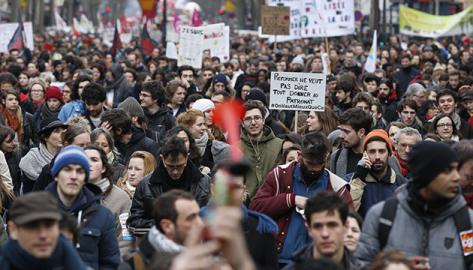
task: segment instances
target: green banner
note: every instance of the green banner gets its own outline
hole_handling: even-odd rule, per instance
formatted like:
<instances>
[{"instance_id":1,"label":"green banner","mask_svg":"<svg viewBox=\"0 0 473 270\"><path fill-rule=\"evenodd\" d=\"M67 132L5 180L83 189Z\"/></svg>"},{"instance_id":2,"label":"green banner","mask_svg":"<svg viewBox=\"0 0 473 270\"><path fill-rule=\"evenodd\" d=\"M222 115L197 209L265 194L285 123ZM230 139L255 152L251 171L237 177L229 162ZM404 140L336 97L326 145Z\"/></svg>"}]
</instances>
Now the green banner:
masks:
<instances>
[{"instance_id":1,"label":"green banner","mask_svg":"<svg viewBox=\"0 0 473 270\"><path fill-rule=\"evenodd\" d=\"M464 34L468 34L473 32L473 7L470 7L459 13L447 16L437 16L410 8L404 5L400 5L400 10L399 14L400 20L400 30L401 34L413 36L427 37L434 38L444 36L450 36Z\"/></svg>"}]
</instances>

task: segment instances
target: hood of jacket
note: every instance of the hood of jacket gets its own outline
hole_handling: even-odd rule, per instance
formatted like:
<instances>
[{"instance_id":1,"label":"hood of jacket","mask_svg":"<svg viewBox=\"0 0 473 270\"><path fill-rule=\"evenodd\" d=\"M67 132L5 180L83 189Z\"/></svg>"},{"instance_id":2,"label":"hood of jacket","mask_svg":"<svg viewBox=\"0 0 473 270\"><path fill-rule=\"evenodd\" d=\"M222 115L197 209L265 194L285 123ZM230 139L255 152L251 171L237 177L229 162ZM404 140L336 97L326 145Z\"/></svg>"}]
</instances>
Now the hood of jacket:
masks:
<instances>
[{"instance_id":1,"label":"hood of jacket","mask_svg":"<svg viewBox=\"0 0 473 270\"><path fill-rule=\"evenodd\" d=\"M264 143L276 138L276 137L271 129L266 125L264 125L263 128L263 134L260 140L259 139L259 143ZM242 128L241 131L241 139L244 143L249 144L251 144L250 140L251 140L245 128Z\"/></svg>"},{"instance_id":2,"label":"hood of jacket","mask_svg":"<svg viewBox=\"0 0 473 270\"><path fill-rule=\"evenodd\" d=\"M59 197L57 189L57 183L58 182L54 181L47 186L46 191L50 192L57 198L58 202L58 206L64 211L75 214L80 211L87 209L92 206L96 204L100 204L101 195L102 193L101 188L91 183L86 183L83 187L80 193L76 199L71 206L67 206L63 204Z\"/></svg>"}]
</instances>

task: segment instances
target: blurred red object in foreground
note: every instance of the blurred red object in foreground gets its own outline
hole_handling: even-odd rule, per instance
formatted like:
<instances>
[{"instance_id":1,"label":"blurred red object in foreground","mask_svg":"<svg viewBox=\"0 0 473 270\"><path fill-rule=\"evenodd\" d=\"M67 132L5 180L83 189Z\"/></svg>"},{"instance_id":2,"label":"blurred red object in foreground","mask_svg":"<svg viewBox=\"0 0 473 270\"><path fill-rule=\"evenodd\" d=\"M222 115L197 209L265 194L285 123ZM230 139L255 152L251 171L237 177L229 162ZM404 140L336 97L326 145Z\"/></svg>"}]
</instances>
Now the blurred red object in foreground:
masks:
<instances>
[{"instance_id":1,"label":"blurred red object in foreground","mask_svg":"<svg viewBox=\"0 0 473 270\"><path fill-rule=\"evenodd\" d=\"M242 153L240 145L240 126L241 120L244 116L245 112L245 108L241 102L235 100L224 102L216 106L214 110L213 121L219 127L228 132L227 140L231 147L231 161L241 161L242 157Z\"/></svg>"}]
</instances>

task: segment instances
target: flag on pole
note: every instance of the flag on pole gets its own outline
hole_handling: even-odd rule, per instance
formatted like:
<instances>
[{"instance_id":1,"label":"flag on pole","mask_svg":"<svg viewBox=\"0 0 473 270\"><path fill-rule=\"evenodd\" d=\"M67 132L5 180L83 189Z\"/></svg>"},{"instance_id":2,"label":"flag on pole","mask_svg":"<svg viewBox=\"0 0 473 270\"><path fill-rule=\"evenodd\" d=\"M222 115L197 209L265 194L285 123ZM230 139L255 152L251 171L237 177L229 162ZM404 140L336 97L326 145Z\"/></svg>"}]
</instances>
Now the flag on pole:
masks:
<instances>
[{"instance_id":1,"label":"flag on pole","mask_svg":"<svg viewBox=\"0 0 473 270\"><path fill-rule=\"evenodd\" d=\"M141 34L141 46L144 54L150 57L153 51L157 46L157 43L152 39L151 38L149 33L147 29L147 24L148 20L146 20Z\"/></svg>"},{"instance_id":2,"label":"flag on pole","mask_svg":"<svg viewBox=\"0 0 473 270\"><path fill-rule=\"evenodd\" d=\"M59 29L67 33L70 32L71 29L63 19L60 15L57 9L55 9L54 12L55 21L57 29Z\"/></svg>"},{"instance_id":3,"label":"flag on pole","mask_svg":"<svg viewBox=\"0 0 473 270\"><path fill-rule=\"evenodd\" d=\"M8 51L10 51L14 49L21 51L25 48L24 31L24 27L22 21L20 21L18 26L9 42L7 47L8 49Z\"/></svg>"},{"instance_id":4,"label":"flag on pole","mask_svg":"<svg viewBox=\"0 0 473 270\"><path fill-rule=\"evenodd\" d=\"M118 51L123 48L122 41L121 43L120 35L118 29L117 23L115 23L115 29L113 41L111 51L113 57L115 57Z\"/></svg>"},{"instance_id":5,"label":"flag on pole","mask_svg":"<svg viewBox=\"0 0 473 270\"><path fill-rule=\"evenodd\" d=\"M372 73L375 72L376 67L377 51L377 34L376 29L373 34L373 36L372 45L367 59L365 65L364 69L368 72Z\"/></svg>"},{"instance_id":6,"label":"flag on pole","mask_svg":"<svg viewBox=\"0 0 473 270\"><path fill-rule=\"evenodd\" d=\"M203 23L203 22L200 11L198 9L194 9L191 20L191 25L195 27L198 27L202 25Z\"/></svg>"}]
</instances>

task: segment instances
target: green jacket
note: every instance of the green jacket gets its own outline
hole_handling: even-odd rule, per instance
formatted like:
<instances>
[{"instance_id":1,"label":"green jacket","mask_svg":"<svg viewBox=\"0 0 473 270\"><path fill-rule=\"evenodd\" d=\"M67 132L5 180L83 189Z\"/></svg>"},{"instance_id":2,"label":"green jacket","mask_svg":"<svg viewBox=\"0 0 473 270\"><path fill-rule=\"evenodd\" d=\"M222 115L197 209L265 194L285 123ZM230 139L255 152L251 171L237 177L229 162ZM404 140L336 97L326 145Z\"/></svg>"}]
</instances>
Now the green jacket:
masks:
<instances>
[{"instance_id":1,"label":"green jacket","mask_svg":"<svg viewBox=\"0 0 473 270\"><path fill-rule=\"evenodd\" d=\"M241 134L241 146L245 158L249 160L251 164L251 168L246 177L246 184L249 196L252 198L261 184L271 169L277 165L277 160L281 151L283 140L275 136L273 132L268 126L264 126L262 138L257 142L251 142L246 130L242 127Z\"/></svg>"}]
</instances>

